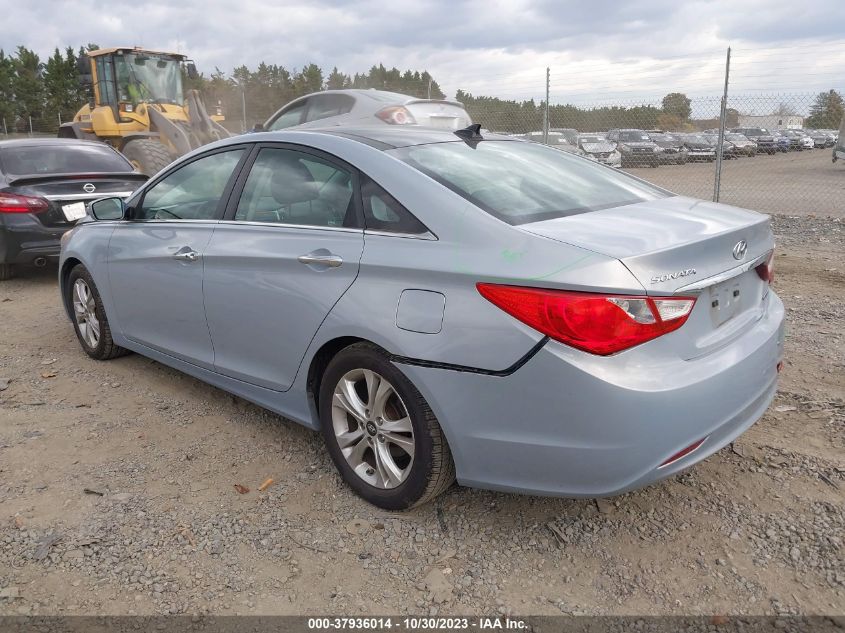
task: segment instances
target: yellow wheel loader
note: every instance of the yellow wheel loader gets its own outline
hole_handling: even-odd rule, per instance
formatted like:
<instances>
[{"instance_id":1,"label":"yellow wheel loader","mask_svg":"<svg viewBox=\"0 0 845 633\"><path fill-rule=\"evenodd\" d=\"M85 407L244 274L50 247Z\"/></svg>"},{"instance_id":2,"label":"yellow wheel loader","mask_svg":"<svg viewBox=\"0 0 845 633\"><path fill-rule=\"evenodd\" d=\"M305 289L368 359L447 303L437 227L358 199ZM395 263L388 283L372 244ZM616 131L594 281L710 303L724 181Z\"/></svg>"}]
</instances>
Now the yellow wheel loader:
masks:
<instances>
[{"instance_id":1,"label":"yellow wheel loader","mask_svg":"<svg viewBox=\"0 0 845 633\"><path fill-rule=\"evenodd\" d=\"M133 48L95 49L79 59L78 68L81 82L90 87L91 100L75 115L73 122L61 124L58 136L103 141L119 150L144 174L153 175L176 158L204 144L231 136L220 123L223 119L219 106L214 116L209 116L197 90L189 90L185 95L182 84L182 67L184 63L188 77L196 77L196 68L184 55Z\"/></svg>"}]
</instances>

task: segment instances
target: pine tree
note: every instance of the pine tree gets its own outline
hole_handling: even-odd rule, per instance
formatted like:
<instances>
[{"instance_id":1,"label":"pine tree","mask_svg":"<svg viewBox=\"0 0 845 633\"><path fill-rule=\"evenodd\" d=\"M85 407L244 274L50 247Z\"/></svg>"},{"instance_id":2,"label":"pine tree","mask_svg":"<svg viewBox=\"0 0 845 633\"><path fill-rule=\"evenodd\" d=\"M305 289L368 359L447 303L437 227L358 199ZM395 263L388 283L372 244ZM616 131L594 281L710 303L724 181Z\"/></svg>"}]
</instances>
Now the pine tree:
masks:
<instances>
[{"instance_id":1,"label":"pine tree","mask_svg":"<svg viewBox=\"0 0 845 633\"><path fill-rule=\"evenodd\" d=\"M0 49L0 134L12 132L15 126L14 89L14 64L12 58L6 55L2 49ZM3 126L5 121L5 129Z\"/></svg>"},{"instance_id":2,"label":"pine tree","mask_svg":"<svg viewBox=\"0 0 845 633\"><path fill-rule=\"evenodd\" d=\"M805 122L805 126L809 128L832 129L838 129L845 113L845 102L842 96L836 91L832 89L830 91L819 93L810 108L810 115Z\"/></svg>"},{"instance_id":3,"label":"pine tree","mask_svg":"<svg viewBox=\"0 0 845 633\"><path fill-rule=\"evenodd\" d=\"M15 109L18 116L18 130L23 131L29 131L29 120L31 117L33 129L39 131L46 127L43 119L45 94L42 74L43 66L38 55L34 52L20 45L13 61L14 73L13 88ZM55 128L57 124L53 124L50 129Z\"/></svg>"}]
</instances>

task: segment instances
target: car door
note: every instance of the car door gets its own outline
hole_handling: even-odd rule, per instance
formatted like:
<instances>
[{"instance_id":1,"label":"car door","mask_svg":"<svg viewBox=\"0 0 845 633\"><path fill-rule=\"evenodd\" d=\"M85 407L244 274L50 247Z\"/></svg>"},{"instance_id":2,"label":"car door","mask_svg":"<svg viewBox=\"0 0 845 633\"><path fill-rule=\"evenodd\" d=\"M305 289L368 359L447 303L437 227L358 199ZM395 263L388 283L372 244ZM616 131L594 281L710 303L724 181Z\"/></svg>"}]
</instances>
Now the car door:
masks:
<instances>
[{"instance_id":1,"label":"car door","mask_svg":"<svg viewBox=\"0 0 845 633\"><path fill-rule=\"evenodd\" d=\"M204 251L221 216L247 148L241 146L221 149L201 156L169 172L147 189L137 203L129 211L129 219L118 224L110 239L108 268L110 285L120 330L128 339L164 353L209 369L213 367L213 349L205 316L202 291Z\"/></svg>"},{"instance_id":2,"label":"car door","mask_svg":"<svg viewBox=\"0 0 845 633\"><path fill-rule=\"evenodd\" d=\"M215 351L215 370L222 374L282 392L291 386L307 347L326 315L356 278L363 247L363 234L357 192L357 175L354 169L326 155L291 146L263 145L249 168L241 175L225 217L215 231L205 253L204 293L207 319Z\"/></svg>"}]
</instances>

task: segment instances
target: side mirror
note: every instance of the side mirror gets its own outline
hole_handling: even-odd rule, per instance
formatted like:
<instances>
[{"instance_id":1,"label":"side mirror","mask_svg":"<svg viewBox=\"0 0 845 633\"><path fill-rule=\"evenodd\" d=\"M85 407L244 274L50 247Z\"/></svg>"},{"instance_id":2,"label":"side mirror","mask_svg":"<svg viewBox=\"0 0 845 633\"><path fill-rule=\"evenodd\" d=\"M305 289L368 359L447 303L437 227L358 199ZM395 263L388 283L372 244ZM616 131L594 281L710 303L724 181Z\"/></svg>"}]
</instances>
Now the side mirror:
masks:
<instances>
[{"instance_id":1,"label":"side mirror","mask_svg":"<svg viewBox=\"0 0 845 633\"><path fill-rule=\"evenodd\" d=\"M186 70L188 77L192 80L198 80L199 74L195 65L193 62L188 62L186 65Z\"/></svg>"},{"instance_id":2,"label":"side mirror","mask_svg":"<svg viewBox=\"0 0 845 633\"><path fill-rule=\"evenodd\" d=\"M261 132L265 131L264 129L264 125L261 123L256 123L253 128L252 132Z\"/></svg>"},{"instance_id":3,"label":"side mirror","mask_svg":"<svg viewBox=\"0 0 845 633\"><path fill-rule=\"evenodd\" d=\"M91 215L97 220L119 220L123 218L125 214L125 205L123 199L118 197L100 199L90 203L89 208Z\"/></svg>"}]
</instances>

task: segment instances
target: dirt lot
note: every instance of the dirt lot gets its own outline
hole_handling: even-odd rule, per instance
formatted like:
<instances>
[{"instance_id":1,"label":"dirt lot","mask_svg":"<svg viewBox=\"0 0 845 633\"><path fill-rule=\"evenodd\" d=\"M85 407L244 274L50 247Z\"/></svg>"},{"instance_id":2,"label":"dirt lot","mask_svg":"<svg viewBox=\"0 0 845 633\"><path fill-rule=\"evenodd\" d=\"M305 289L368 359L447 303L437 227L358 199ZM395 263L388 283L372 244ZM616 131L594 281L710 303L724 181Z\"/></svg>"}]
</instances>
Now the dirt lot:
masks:
<instances>
[{"instance_id":1,"label":"dirt lot","mask_svg":"<svg viewBox=\"0 0 845 633\"><path fill-rule=\"evenodd\" d=\"M317 434L137 355L99 364L82 353L59 304L53 271L36 272L0 285L0 614L331 613L699 614L843 613L845 602L845 334L845 219L777 217L775 225L780 244L775 285L790 310L786 365L777 399L765 417L739 440L690 471L647 489L606 501L530 498L454 487L436 503L401 515L382 512L357 499L339 480ZM263 492L256 490L267 477L276 481ZM251 489L239 495L234 484Z\"/></svg>"},{"instance_id":2,"label":"dirt lot","mask_svg":"<svg viewBox=\"0 0 845 633\"><path fill-rule=\"evenodd\" d=\"M824 215L845 213L845 163L831 163L831 149L820 149L769 155L763 154L724 161L722 170L720 202L767 212L794 215ZM663 165L657 169L645 168L632 169L628 171L679 194L711 200L713 195L715 168L713 163L691 163L684 165Z\"/></svg>"}]
</instances>

